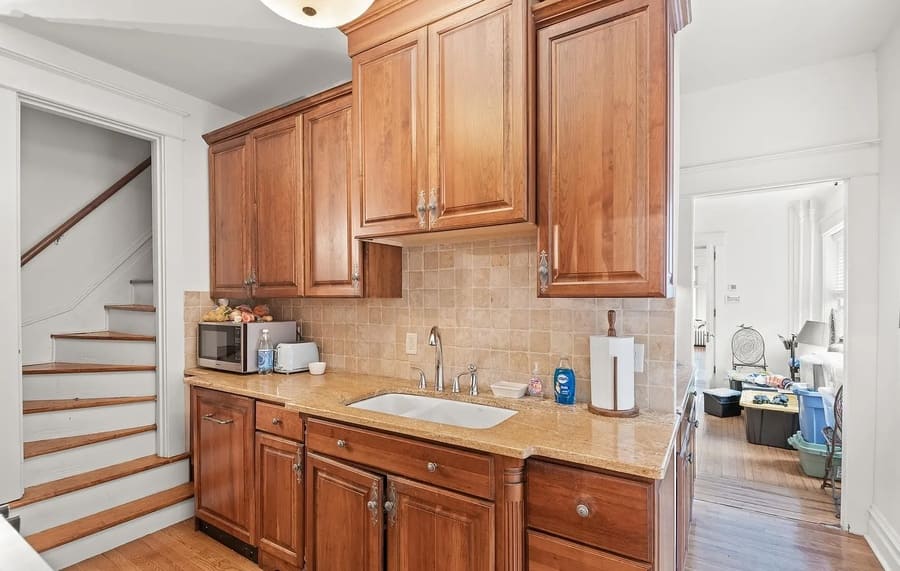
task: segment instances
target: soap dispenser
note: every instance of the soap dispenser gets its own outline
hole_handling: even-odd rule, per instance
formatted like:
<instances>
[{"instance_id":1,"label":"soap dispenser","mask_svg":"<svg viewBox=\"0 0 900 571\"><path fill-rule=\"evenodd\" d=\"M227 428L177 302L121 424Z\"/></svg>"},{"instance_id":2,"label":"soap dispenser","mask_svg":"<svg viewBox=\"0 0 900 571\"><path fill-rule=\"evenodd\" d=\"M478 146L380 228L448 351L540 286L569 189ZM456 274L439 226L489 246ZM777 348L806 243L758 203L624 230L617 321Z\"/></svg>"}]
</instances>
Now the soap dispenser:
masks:
<instances>
[{"instance_id":1,"label":"soap dispenser","mask_svg":"<svg viewBox=\"0 0 900 571\"><path fill-rule=\"evenodd\" d=\"M558 404L569 405L575 405L576 380L574 372L571 367L567 356L562 356L560 360L559 364L554 373L554 386L555 400Z\"/></svg>"}]
</instances>

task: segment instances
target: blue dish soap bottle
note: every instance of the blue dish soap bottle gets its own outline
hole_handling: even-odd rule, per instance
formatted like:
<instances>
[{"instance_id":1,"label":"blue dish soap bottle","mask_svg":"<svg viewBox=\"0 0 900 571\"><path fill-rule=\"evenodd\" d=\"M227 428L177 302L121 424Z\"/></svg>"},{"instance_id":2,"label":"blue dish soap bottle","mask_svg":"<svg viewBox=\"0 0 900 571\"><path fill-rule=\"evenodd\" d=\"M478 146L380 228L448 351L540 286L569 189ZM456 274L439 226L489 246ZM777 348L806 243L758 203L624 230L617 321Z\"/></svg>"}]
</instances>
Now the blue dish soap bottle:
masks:
<instances>
[{"instance_id":1,"label":"blue dish soap bottle","mask_svg":"<svg viewBox=\"0 0 900 571\"><path fill-rule=\"evenodd\" d=\"M566 405L575 405L576 380L574 372L569 363L568 357L562 355L559 364L554 373L554 385L555 399L556 403Z\"/></svg>"}]
</instances>

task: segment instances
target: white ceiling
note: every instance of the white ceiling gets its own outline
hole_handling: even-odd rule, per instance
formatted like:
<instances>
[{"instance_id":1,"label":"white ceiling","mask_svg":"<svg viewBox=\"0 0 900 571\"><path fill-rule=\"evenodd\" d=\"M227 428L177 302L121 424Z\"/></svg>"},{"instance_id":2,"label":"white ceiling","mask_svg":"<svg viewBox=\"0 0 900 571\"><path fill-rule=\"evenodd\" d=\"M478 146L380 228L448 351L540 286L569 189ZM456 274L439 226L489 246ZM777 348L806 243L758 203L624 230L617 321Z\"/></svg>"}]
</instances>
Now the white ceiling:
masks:
<instances>
[{"instance_id":1,"label":"white ceiling","mask_svg":"<svg viewBox=\"0 0 900 571\"><path fill-rule=\"evenodd\" d=\"M245 115L317 92L351 78L344 35L335 29L319 30L295 25L274 15L257 0L5 0L0 0L0 21L165 84ZM680 33L682 92L689 92L872 51L880 44L900 13L900 0L693 0L694 22Z\"/></svg>"},{"instance_id":2,"label":"white ceiling","mask_svg":"<svg viewBox=\"0 0 900 571\"><path fill-rule=\"evenodd\" d=\"M317 92L350 79L350 62L347 56L345 35L335 29L315 29L296 25L277 16L256 0L0 0L0 22L10 25L245 115Z\"/></svg>"},{"instance_id":3,"label":"white ceiling","mask_svg":"<svg viewBox=\"0 0 900 571\"><path fill-rule=\"evenodd\" d=\"M692 0L693 22L679 34L681 53L681 92L691 92L750 78L759 77L873 51L881 44L900 14L900 0Z\"/></svg>"}]
</instances>

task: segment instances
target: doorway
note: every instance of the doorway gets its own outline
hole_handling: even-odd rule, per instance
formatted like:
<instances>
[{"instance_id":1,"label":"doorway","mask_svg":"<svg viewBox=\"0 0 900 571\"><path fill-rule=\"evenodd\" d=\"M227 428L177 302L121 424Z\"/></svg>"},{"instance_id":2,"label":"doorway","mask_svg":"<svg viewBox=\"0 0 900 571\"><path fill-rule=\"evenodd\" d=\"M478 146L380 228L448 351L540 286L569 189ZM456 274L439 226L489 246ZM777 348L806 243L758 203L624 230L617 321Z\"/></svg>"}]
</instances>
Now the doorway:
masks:
<instances>
[{"instance_id":1,"label":"doorway","mask_svg":"<svg viewBox=\"0 0 900 571\"><path fill-rule=\"evenodd\" d=\"M846 191L842 180L786 188L711 195L694 199L694 324L703 323L707 336L695 334L695 357L698 391L709 389L765 390L789 395L791 381L834 394L843 383L843 348L846 317L846 246L844 238ZM818 524L839 526L840 493L822 487L823 477L815 471L810 475L800 461L800 453L784 443L755 441L746 427L756 421L758 412L745 407L739 415L725 418L703 413L698 438L698 500ZM797 334L809 322L826 325L827 331L814 346L807 338L794 349L801 369L792 371L789 351L780 339ZM750 368L733 351L732 336L750 329L760 341L758 358ZM734 381L749 372L764 386Z\"/></svg>"}]
</instances>

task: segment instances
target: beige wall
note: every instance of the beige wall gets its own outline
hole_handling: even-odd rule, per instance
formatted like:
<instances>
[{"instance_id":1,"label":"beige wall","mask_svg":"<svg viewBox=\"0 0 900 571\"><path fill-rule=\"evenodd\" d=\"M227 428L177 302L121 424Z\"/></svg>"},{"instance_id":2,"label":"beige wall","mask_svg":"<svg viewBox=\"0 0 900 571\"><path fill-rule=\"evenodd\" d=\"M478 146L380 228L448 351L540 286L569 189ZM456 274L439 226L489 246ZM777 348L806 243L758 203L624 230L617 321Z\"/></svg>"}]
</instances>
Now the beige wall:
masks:
<instances>
[{"instance_id":1,"label":"beige wall","mask_svg":"<svg viewBox=\"0 0 900 571\"><path fill-rule=\"evenodd\" d=\"M324 359L331 368L404 378L415 378L409 369L410 363L425 369L431 387L434 380L434 349L426 345L430 326L439 325L442 334L446 382L473 361L479 368L482 388L497 380L528 381L533 363L538 363L548 396L553 393L549 380L561 354L569 355L577 378L579 400L589 400L589 335L606 334L608 309L618 310L618 335L636 336L636 343L646 344L646 371L635 376L637 399L640 408L671 411L674 407L674 299L540 299L536 297L536 245L534 239L509 239L405 248L403 254L403 299L288 299L269 302L277 319L295 319L301 323L304 338L317 342ZM196 322L211 304L207 292L186 293L186 366L196 364ZM405 341L408 331L418 334L417 355L405 354Z\"/></svg>"}]
</instances>

